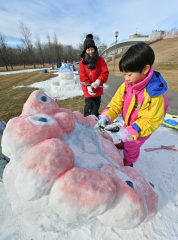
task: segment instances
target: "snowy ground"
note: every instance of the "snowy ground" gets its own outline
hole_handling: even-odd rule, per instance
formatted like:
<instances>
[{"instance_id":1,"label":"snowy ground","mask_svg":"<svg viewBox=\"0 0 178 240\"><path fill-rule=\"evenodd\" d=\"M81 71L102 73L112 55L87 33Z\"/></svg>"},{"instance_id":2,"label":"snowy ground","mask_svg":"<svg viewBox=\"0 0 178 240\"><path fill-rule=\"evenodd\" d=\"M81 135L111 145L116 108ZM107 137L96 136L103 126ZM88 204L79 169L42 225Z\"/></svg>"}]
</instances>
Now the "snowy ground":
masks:
<instances>
[{"instance_id":1,"label":"snowy ground","mask_svg":"<svg viewBox=\"0 0 178 240\"><path fill-rule=\"evenodd\" d=\"M146 180L154 184L154 188L159 198L159 205L157 214L149 223L143 224L132 230L123 231L116 228L106 227L104 226L97 220L83 227L70 231L67 233L41 233L36 231L25 222L13 213L5 192L3 183L0 183L0 192L1 196L0 201L1 205L0 220L1 224L0 231L0 239L3 240L75 240L82 240L136 240L147 239L151 240L155 239L160 240L178 240L178 161L178 152L164 149L148 152L143 149L148 148L160 147L162 145L175 145L175 148L178 149L178 131L174 129L171 129L161 125L144 144L141 148L140 157L134 165L135 169L144 176ZM48 80L42 83L36 83L40 89L43 89L49 96L54 94L47 91L48 81L52 80ZM71 97L70 92L64 96ZM123 121L119 117L118 120Z\"/></svg>"},{"instance_id":2,"label":"snowy ground","mask_svg":"<svg viewBox=\"0 0 178 240\"><path fill-rule=\"evenodd\" d=\"M78 96L82 96L83 94L83 92L81 88L79 88L78 84L70 85L70 91L67 86L63 86L63 91L52 91L51 88L51 83L54 82L59 81L59 77L57 76L43 82L37 82L28 86L28 87L32 87L41 89L42 90L50 97L55 100L56 99L61 100ZM10 74L14 74L18 73L25 72L35 71L40 69L28 69L29 70L25 70L6 72L0 72L0 75ZM47 71L51 71L55 74L59 73L58 72L58 70L54 70L50 69ZM22 85L23 86L14 86L13 88L27 87ZM74 73L74 80L77 76L76 73L75 75ZM77 72L78 71L74 72L77 73ZM42 72L42 69L39 70L41 70Z\"/></svg>"},{"instance_id":3,"label":"snowy ground","mask_svg":"<svg viewBox=\"0 0 178 240\"><path fill-rule=\"evenodd\" d=\"M83 94L83 93L82 89L78 90L78 84L70 85L70 89L69 91L67 86L63 86L64 91L52 91L51 87L51 83L57 81L59 81L59 77L57 76L43 82L38 82L30 85L27 87L31 87L38 88L44 91L47 95L53 99L57 99L61 100L69 98L72 98L78 96L82 96Z\"/></svg>"},{"instance_id":4,"label":"snowy ground","mask_svg":"<svg viewBox=\"0 0 178 240\"><path fill-rule=\"evenodd\" d=\"M37 69L27 69L15 71L1 72L0 71L0 75L14 74L19 73L28 72L39 71L39 70L43 71L43 69L43 68L41 69L39 68L35 68ZM49 68L45 68L44 69L51 69Z\"/></svg>"}]
</instances>

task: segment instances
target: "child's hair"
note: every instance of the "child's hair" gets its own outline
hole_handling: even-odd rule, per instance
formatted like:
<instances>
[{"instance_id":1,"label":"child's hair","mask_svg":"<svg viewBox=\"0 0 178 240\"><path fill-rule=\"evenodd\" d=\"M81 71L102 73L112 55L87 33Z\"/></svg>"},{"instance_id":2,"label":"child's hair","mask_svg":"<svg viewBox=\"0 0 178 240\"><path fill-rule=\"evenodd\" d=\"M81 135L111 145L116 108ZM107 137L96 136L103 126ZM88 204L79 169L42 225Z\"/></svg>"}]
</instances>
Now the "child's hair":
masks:
<instances>
[{"instance_id":1,"label":"child's hair","mask_svg":"<svg viewBox=\"0 0 178 240\"><path fill-rule=\"evenodd\" d=\"M154 62L155 58L155 55L153 50L149 45L144 42L140 42L130 47L122 57L119 63L119 68L121 72L125 71L126 72L139 72L141 73L145 66L148 65L152 66Z\"/></svg>"}]
</instances>

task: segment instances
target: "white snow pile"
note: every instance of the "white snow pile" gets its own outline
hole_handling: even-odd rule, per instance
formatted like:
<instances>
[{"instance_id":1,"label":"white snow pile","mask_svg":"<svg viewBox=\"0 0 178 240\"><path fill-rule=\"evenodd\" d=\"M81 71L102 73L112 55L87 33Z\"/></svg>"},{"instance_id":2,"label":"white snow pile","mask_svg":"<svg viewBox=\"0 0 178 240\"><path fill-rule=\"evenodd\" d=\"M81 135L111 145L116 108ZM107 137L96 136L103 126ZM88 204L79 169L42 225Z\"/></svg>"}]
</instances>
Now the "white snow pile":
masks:
<instances>
[{"instance_id":1,"label":"white snow pile","mask_svg":"<svg viewBox=\"0 0 178 240\"><path fill-rule=\"evenodd\" d=\"M26 69L22 70L12 71L0 72L0 75L14 74L28 72L39 71L43 71L43 69L50 69L48 68L37 68L35 69Z\"/></svg>"},{"instance_id":2,"label":"white snow pile","mask_svg":"<svg viewBox=\"0 0 178 240\"><path fill-rule=\"evenodd\" d=\"M53 99L63 100L68 98L72 98L78 96L82 96L83 94L83 92L80 84L74 84L70 85L58 86L61 85L56 83L59 83L59 75L48 80L41 82L37 82L30 85L28 85L28 87L37 88L43 91L50 97ZM17 86L13 88L26 87L24 86ZM74 75L75 80L77 78L79 77ZM77 80L78 82L78 79Z\"/></svg>"}]
</instances>

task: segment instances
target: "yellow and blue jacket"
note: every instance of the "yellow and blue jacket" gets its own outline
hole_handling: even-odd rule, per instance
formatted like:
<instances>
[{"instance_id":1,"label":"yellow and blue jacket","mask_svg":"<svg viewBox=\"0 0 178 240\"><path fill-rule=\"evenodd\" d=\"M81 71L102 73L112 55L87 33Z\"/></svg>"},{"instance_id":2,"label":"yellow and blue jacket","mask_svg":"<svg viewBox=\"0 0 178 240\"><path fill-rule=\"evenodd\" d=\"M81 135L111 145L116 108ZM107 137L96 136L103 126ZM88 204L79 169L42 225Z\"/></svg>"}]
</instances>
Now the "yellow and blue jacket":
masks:
<instances>
[{"instance_id":1,"label":"yellow and blue jacket","mask_svg":"<svg viewBox=\"0 0 178 240\"><path fill-rule=\"evenodd\" d=\"M102 114L106 114L112 121L117 118L118 114L122 114L125 123L124 125L135 140L139 137L144 137L149 135L153 133L160 125L163 121L165 115L169 104L168 100L165 94L168 88L167 84L159 72L153 71L153 68L151 68L147 77L143 81L138 83L134 85L129 84L126 80L119 88L110 102L107 107L103 110Z\"/></svg>"}]
</instances>

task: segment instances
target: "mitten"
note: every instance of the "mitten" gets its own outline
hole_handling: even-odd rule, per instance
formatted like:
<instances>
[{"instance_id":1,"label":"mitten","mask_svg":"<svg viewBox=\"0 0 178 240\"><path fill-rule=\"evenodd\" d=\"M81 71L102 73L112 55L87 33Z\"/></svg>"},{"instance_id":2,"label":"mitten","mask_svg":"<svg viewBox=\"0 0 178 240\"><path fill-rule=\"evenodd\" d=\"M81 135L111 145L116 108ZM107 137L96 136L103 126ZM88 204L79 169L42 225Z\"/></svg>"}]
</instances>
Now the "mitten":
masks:
<instances>
[{"instance_id":1,"label":"mitten","mask_svg":"<svg viewBox=\"0 0 178 240\"><path fill-rule=\"evenodd\" d=\"M91 84L91 87L96 88L100 85L100 80L97 79L96 81Z\"/></svg>"},{"instance_id":2,"label":"mitten","mask_svg":"<svg viewBox=\"0 0 178 240\"><path fill-rule=\"evenodd\" d=\"M129 132L128 131L124 126L123 128L122 126L120 135L123 142L132 141L133 139Z\"/></svg>"},{"instance_id":3,"label":"mitten","mask_svg":"<svg viewBox=\"0 0 178 240\"><path fill-rule=\"evenodd\" d=\"M108 121L106 119L102 118L101 118L94 127L96 129L102 132L103 134L105 130L104 129L108 123Z\"/></svg>"},{"instance_id":4,"label":"mitten","mask_svg":"<svg viewBox=\"0 0 178 240\"><path fill-rule=\"evenodd\" d=\"M92 87L93 86L87 86L88 93L93 96L97 94L93 92Z\"/></svg>"}]
</instances>

